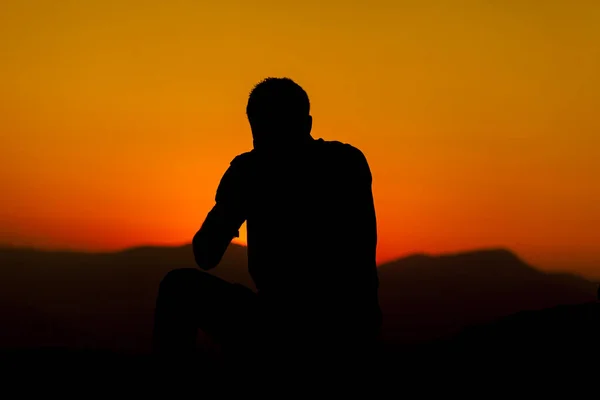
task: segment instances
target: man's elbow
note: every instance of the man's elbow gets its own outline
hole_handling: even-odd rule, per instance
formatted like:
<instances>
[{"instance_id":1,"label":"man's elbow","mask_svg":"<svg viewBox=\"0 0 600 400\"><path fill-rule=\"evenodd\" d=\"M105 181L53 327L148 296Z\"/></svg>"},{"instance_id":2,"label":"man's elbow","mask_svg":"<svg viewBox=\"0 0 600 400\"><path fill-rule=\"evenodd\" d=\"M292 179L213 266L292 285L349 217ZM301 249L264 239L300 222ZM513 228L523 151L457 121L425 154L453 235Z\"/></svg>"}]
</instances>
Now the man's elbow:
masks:
<instances>
[{"instance_id":1,"label":"man's elbow","mask_svg":"<svg viewBox=\"0 0 600 400\"><path fill-rule=\"evenodd\" d=\"M215 244L210 242L207 238L203 233L199 231L194 237L192 243L193 252L195 261L198 267L203 270L209 270L215 268L219 263L221 258L215 250Z\"/></svg>"},{"instance_id":2,"label":"man's elbow","mask_svg":"<svg viewBox=\"0 0 600 400\"><path fill-rule=\"evenodd\" d=\"M194 255L195 261L198 267L203 270L210 270L214 268L218 265L219 261L213 258L215 257L208 257L206 251L199 250L194 247Z\"/></svg>"},{"instance_id":3,"label":"man's elbow","mask_svg":"<svg viewBox=\"0 0 600 400\"><path fill-rule=\"evenodd\" d=\"M216 267L218 263L213 262L210 260L200 257L196 256L195 259L197 266L201 269L207 271L212 269Z\"/></svg>"}]
</instances>

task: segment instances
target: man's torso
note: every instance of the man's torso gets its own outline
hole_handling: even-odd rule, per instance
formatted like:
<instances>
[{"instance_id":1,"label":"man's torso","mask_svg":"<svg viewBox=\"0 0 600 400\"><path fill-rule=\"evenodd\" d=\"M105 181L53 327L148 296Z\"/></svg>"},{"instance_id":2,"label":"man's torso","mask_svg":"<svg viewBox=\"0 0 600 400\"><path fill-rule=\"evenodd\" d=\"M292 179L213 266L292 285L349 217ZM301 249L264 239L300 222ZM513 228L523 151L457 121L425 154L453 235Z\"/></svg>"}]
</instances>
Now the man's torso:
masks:
<instances>
[{"instance_id":1,"label":"man's torso","mask_svg":"<svg viewBox=\"0 0 600 400\"><path fill-rule=\"evenodd\" d=\"M237 195L241 196L247 223L248 257L249 271L260 293L286 306L297 303L308 309L317 308L341 314L345 311L356 313L363 309L366 313L377 312L377 276L375 260L376 234L375 218L371 194L371 177L365 158L357 149L343 143L315 140L301 149L270 155L254 151L240 155L231 163L239 172Z\"/></svg>"}]
</instances>

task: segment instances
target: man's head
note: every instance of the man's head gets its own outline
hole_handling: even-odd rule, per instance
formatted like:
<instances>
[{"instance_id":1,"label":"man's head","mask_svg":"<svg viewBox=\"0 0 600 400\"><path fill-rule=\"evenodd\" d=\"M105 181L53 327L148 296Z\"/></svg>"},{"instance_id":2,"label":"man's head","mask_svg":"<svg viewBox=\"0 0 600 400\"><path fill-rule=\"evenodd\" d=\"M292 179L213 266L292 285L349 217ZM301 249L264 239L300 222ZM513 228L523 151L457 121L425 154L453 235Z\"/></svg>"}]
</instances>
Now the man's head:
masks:
<instances>
[{"instance_id":1,"label":"man's head","mask_svg":"<svg viewBox=\"0 0 600 400\"><path fill-rule=\"evenodd\" d=\"M274 78L270 77L263 80L254 87L249 96L246 112L251 127L255 148L266 146L271 147L281 143L291 143L302 140L310 136L312 125L312 118L310 114L310 103L306 92L290 78Z\"/></svg>"}]
</instances>

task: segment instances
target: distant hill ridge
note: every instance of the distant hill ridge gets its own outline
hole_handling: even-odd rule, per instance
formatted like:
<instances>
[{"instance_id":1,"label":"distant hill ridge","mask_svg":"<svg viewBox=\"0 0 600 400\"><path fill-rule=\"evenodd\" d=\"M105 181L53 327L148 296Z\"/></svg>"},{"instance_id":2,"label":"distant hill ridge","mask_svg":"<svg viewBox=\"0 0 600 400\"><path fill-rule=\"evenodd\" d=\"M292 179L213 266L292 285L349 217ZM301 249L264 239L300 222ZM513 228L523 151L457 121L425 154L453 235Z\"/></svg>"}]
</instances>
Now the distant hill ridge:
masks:
<instances>
[{"instance_id":1,"label":"distant hill ridge","mask_svg":"<svg viewBox=\"0 0 600 400\"><path fill-rule=\"evenodd\" d=\"M125 351L145 351L149 347L155 298L160 281L167 272L176 268L195 267L191 244L177 246L141 246L114 252L86 252L38 250L19 248L0 249L0 319L4 322L0 334L0 348L19 346L58 346L95 348ZM379 266L381 304L384 314L384 339L390 343L407 344L437 339L455 334L468 327L493 321L520 311L533 311L561 305L578 304L595 301L596 285L576 275L544 273L530 266L515 254L505 249L485 249L468 252L437 255L415 254ZM224 279L254 288L247 269L247 247L231 243L220 265L210 272ZM290 245L290 258L295 248Z\"/></svg>"}]
</instances>

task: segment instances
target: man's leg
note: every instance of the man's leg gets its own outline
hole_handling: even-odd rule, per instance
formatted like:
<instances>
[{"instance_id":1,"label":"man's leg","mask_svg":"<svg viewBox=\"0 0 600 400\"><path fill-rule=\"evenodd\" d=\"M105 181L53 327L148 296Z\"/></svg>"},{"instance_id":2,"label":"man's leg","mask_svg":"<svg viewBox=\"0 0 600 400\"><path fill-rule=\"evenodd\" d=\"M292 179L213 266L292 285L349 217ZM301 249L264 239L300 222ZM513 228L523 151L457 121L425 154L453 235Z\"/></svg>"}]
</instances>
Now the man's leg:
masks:
<instances>
[{"instance_id":1,"label":"man's leg","mask_svg":"<svg viewBox=\"0 0 600 400\"><path fill-rule=\"evenodd\" d=\"M239 285L235 285L200 270L190 268L174 270L168 273L160 284L156 306L153 344L155 353L173 356L188 356L194 352L198 330L201 329L223 346L234 345L245 338L244 336L252 332L253 317L256 305L255 294L249 289Z\"/></svg>"}]
</instances>

